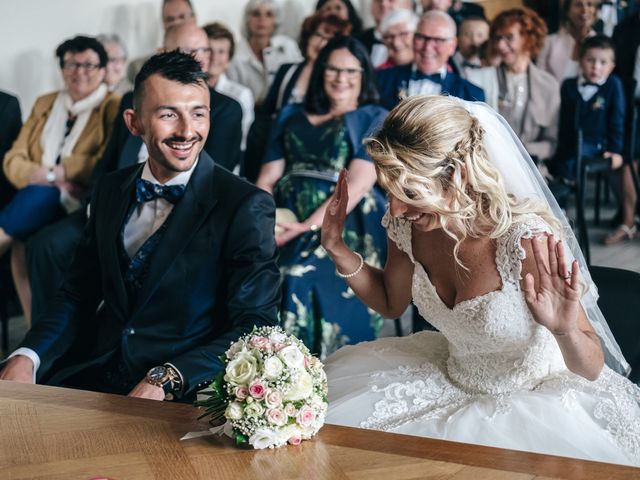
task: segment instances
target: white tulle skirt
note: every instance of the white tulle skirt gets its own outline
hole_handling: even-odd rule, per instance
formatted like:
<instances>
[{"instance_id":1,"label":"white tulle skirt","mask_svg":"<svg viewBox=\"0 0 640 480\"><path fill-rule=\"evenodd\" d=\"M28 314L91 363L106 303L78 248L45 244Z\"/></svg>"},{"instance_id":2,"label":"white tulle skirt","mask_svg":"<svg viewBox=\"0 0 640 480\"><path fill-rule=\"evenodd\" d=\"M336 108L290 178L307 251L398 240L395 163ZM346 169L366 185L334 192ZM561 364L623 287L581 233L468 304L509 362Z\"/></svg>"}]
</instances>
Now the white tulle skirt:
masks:
<instances>
[{"instance_id":1,"label":"white tulle skirt","mask_svg":"<svg viewBox=\"0 0 640 480\"><path fill-rule=\"evenodd\" d=\"M342 348L327 360L326 369L329 380L329 410L326 423L383 430L399 433L519 450L621 464L640 465L640 389L625 378L605 367L598 380L591 382L566 370L529 383L535 386L498 394L473 392L453 383L447 375L448 344L440 333L422 332L408 337L382 339Z\"/></svg>"}]
</instances>

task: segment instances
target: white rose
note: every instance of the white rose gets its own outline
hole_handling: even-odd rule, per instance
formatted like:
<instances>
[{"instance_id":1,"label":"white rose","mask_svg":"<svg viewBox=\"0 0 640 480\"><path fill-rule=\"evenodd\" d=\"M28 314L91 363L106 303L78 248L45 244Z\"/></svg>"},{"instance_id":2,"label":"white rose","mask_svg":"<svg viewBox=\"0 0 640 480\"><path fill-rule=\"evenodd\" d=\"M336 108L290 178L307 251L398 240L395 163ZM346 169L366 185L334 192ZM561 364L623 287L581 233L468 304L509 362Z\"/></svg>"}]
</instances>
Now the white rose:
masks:
<instances>
[{"instance_id":1,"label":"white rose","mask_svg":"<svg viewBox=\"0 0 640 480\"><path fill-rule=\"evenodd\" d=\"M277 446L279 446L281 441L279 436L274 430L265 427L261 427L256 430L253 435L250 436L249 440L249 444L253 446L256 449L262 449Z\"/></svg>"},{"instance_id":2,"label":"white rose","mask_svg":"<svg viewBox=\"0 0 640 480\"><path fill-rule=\"evenodd\" d=\"M277 390L269 390L264 398L265 403L269 408L273 408L281 406L282 401L282 397L281 393Z\"/></svg>"},{"instance_id":3,"label":"white rose","mask_svg":"<svg viewBox=\"0 0 640 480\"><path fill-rule=\"evenodd\" d=\"M230 359L234 357L235 355L243 350L245 345L244 341L236 341L236 342L232 344L226 353L227 358Z\"/></svg>"},{"instance_id":4,"label":"white rose","mask_svg":"<svg viewBox=\"0 0 640 480\"><path fill-rule=\"evenodd\" d=\"M279 378L282 373L284 366L282 362L279 358L275 356L271 356L266 359L263 365L264 375L267 379L275 379Z\"/></svg>"},{"instance_id":5,"label":"white rose","mask_svg":"<svg viewBox=\"0 0 640 480\"><path fill-rule=\"evenodd\" d=\"M312 394L313 386L313 380L311 376L305 371L299 371L295 377L293 383L292 388L284 395L284 399L291 401L302 400L308 398Z\"/></svg>"},{"instance_id":6,"label":"white rose","mask_svg":"<svg viewBox=\"0 0 640 480\"><path fill-rule=\"evenodd\" d=\"M269 335L269 340L273 343L285 343L287 340L287 336L281 332L275 331Z\"/></svg>"},{"instance_id":7,"label":"white rose","mask_svg":"<svg viewBox=\"0 0 640 480\"><path fill-rule=\"evenodd\" d=\"M241 352L231 361L229 363L226 368L226 374L224 378L227 382L237 385L248 385L253 380L256 375L257 367L257 363L254 356L247 352Z\"/></svg>"},{"instance_id":8,"label":"white rose","mask_svg":"<svg viewBox=\"0 0 640 480\"><path fill-rule=\"evenodd\" d=\"M304 356L297 346L293 345L289 345L278 352L278 355L287 366L294 369L304 369Z\"/></svg>"},{"instance_id":9,"label":"white rose","mask_svg":"<svg viewBox=\"0 0 640 480\"><path fill-rule=\"evenodd\" d=\"M285 414L283 410L276 408L267 410L266 415L268 422L274 425L278 426L282 426L286 424L288 419L287 415Z\"/></svg>"},{"instance_id":10,"label":"white rose","mask_svg":"<svg viewBox=\"0 0 640 480\"><path fill-rule=\"evenodd\" d=\"M248 417L258 417L262 415L264 411L264 407L262 407L259 402L254 402L247 405L244 409L244 414Z\"/></svg>"},{"instance_id":11,"label":"white rose","mask_svg":"<svg viewBox=\"0 0 640 480\"><path fill-rule=\"evenodd\" d=\"M225 417L230 420L240 420L243 416L243 409L242 405L238 402L230 402L225 411Z\"/></svg>"}]
</instances>

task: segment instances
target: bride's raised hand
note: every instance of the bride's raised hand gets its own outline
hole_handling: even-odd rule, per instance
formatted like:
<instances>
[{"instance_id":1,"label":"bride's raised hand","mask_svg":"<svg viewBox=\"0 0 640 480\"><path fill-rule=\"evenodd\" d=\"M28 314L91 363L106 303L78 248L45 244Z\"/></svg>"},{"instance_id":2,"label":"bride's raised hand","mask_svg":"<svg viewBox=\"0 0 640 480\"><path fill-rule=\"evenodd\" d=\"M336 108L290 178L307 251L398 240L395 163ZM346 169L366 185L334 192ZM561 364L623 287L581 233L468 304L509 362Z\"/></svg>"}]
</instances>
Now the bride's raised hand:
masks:
<instances>
[{"instance_id":1,"label":"bride's raised hand","mask_svg":"<svg viewBox=\"0 0 640 480\"><path fill-rule=\"evenodd\" d=\"M524 283L525 300L536 322L544 326L557 335L569 334L578 328L579 301L580 297L578 278L579 270L577 260L572 263L571 271L567 267L563 243L555 240L554 236L548 235L546 243L546 253L541 239L535 238L531 241L539 278L538 285L535 285L534 275L529 273L525 276Z\"/></svg>"},{"instance_id":2,"label":"bride's raised hand","mask_svg":"<svg viewBox=\"0 0 640 480\"><path fill-rule=\"evenodd\" d=\"M347 175L347 169L342 169L339 175L335 190L329 201L323 220L321 230L321 244L330 255L336 252L341 248L346 248L343 240L342 235L347 212L347 207L349 198L348 194Z\"/></svg>"}]
</instances>

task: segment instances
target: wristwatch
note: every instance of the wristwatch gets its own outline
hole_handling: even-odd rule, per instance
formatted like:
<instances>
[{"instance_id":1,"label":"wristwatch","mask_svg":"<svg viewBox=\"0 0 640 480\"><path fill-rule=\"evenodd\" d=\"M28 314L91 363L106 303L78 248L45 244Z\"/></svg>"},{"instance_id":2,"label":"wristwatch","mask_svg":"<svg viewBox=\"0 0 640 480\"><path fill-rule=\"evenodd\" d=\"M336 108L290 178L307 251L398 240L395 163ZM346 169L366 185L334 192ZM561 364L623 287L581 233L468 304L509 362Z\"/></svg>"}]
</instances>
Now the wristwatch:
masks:
<instances>
[{"instance_id":1,"label":"wristwatch","mask_svg":"<svg viewBox=\"0 0 640 480\"><path fill-rule=\"evenodd\" d=\"M53 167L50 167L47 172L46 175L46 180L50 183L54 183L56 179L56 176L55 171Z\"/></svg>"},{"instance_id":2,"label":"wristwatch","mask_svg":"<svg viewBox=\"0 0 640 480\"><path fill-rule=\"evenodd\" d=\"M151 368L146 375L146 381L151 384L162 388L165 394L165 400L173 400L175 395L182 389L182 381L180 376L176 369L169 365L162 365Z\"/></svg>"}]
</instances>

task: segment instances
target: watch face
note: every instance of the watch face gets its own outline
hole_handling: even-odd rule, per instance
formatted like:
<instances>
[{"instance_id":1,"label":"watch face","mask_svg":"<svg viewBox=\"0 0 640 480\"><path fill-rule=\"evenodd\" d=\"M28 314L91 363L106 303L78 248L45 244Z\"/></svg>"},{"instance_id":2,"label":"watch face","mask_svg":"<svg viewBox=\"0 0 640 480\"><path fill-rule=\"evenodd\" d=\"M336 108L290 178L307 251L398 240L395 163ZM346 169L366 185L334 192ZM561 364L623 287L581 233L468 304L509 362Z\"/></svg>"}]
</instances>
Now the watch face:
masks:
<instances>
[{"instance_id":1,"label":"watch face","mask_svg":"<svg viewBox=\"0 0 640 480\"><path fill-rule=\"evenodd\" d=\"M165 366L158 366L153 368L149 371L147 375L149 379L150 380L154 382L158 382L162 381L165 377L167 372L167 370Z\"/></svg>"}]
</instances>

